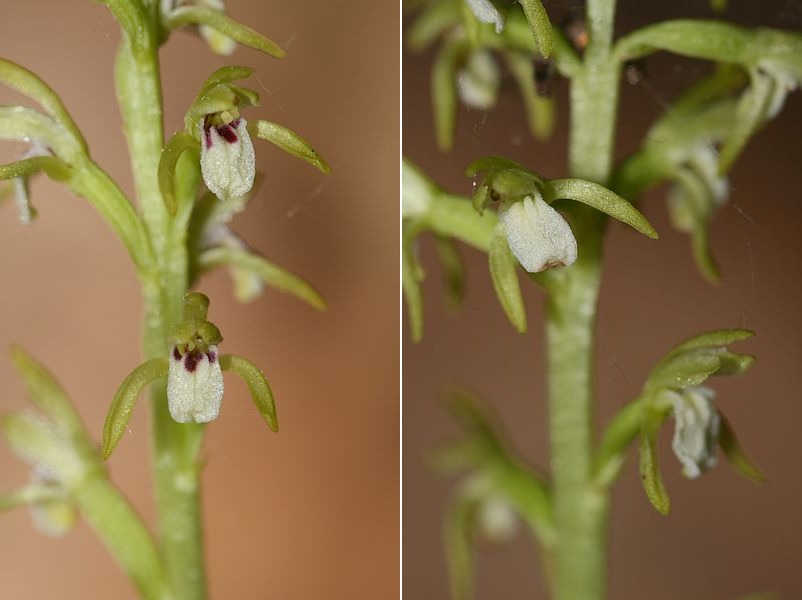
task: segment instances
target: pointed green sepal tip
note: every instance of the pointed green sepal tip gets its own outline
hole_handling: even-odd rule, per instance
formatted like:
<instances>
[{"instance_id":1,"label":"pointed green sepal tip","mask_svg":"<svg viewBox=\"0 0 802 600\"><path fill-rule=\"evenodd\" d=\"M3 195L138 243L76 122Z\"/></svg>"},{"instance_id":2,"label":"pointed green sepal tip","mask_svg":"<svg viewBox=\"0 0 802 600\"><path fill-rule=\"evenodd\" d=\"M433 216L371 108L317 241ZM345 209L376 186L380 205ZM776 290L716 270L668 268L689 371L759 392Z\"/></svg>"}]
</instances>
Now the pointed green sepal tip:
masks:
<instances>
[{"instance_id":1,"label":"pointed green sepal tip","mask_svg":"<svg viewBox=\"0 0 802 600\"><path fill-rule=\"evenodd\" d=\"M719 410L720 423L719 440L719 445L732 466L739 474L756 483L765 483L768 479L750 456L746 452L741 445L731 425L726 417Z\"/></svg>"},{"instance_id":2,"label":"pointed green sepal tip","mask_svg":"<svg viewBox=\"0 0 802 600\"><path fill-rule=\"evenodd\" d=\"M220 355L220 365L223 371L227 371L235 373L246 383L252 399L260 414L273 432L278 432L278 424L274 399L269 383L260 369L247 359L234 355Z\"/></svg>"},{"instance_id":3,"label":"pointed green sepal tip","mask_svg":"<svg viewBox=\"0 0 802 600\"><path fill-rule=\"evenodd\" d=\"M102 434L101 456L105 460L109 458L122 437L130 421L137 398L148 384L167 375L169 366L168 359L163 357L153 359L137 367L121 384L112 402L106 417Z\"/></svg>"},{"instance_id":4,"label":"pointed green sepal tip","mask_svg":"<svg viewBox=\"0 0 802 600\"><path fill-rule=\"evenodd\" d=\"M530 25L535 42L541 55L545 58L549 58L552 52L553 46L553 40L552 27L545 8L540 0L518 0L523 8L526 18Z\"/></svg>"},{"instance_id":5,"label":"pointed green sepal tip","mask_svg":"<svg viewBox=\"0 0 802 600\"><path fill-rule=\"evenodd\" d=\"M664 485L660 471L657 453L657 438L663 418L658 412L651 410L645 414L641 429L640 458L639 462L641 481L647 497L654 508L662 515L667 515L670 511L670 500Z\"/></svg>"},{"instance_id":6,"label":"pointed green sepal tip","mask_svg":"<svg viewBox=\"0 0 802 600\"><path fill-rule=\"evenodd\" d=\"M498 226L491 243L488 255L490 273L497 297L508 319L518 333L525 334L527 327L525 307L516 270L518 262L509 247L506 236L502 227Z\"/></svg>"},{"instance_id":7,"label":"pointed green sepal tip","mask_svg":"<svg viewBox=\"0 0 802 600\"><path fill-rule=\"evenodd\" d=\"M634 207L631 203L614 192L596 183L581 179L573 178L567 179L551 180L544 182L544 196L547 202L551 203L558 199L565 199L577 201L592 207L628 225L634 229L652 239L658 239L659 235L643 214Z\"/></svg>"},{"instance_id":8,"label":"pointed green sepal tip","mask_svg":"<svg viewBox=\"0 0 802 600\"><path fill-rule=\"evenodd\" d=\"M325 174L331 174L331 169L326 162L309 143L290 129L269 121L259 120L249 127L254 135L272 143L289 154L303 160L312 165Z\"/></svg>"}]
</instances>

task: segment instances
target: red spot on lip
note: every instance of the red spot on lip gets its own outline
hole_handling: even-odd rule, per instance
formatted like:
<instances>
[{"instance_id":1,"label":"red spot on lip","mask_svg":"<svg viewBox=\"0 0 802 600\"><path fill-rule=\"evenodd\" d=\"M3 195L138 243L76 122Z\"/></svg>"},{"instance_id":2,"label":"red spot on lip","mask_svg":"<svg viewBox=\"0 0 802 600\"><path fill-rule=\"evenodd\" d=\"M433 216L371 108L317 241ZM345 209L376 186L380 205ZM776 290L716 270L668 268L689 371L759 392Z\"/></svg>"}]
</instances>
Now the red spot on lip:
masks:
<instances>
[{"instance_id":1,"label":"red spot on lip","mask_svg":"<svg viewBox=\"0 0 802 600\"><path fill-rule=\"evenodd\" d=\"M236 132L235 128L239 122L239 120L235 120L228 124L217 128L218 133L227 143L232 144L237 142L239 138Z\"/></svg>"},{"instance_id":2,"label":"red spot on lip","mask_svg":"<svg viewBox=\"0 0 802 600\"><path fill-rule=\"evenodd\" d=\"M209 360L209 362L213 364L215 361L217 357L215 352L211 351L207 353L207 356Z\"/></svg>"},{"instance_id":3,"label":"red spot on lip","mask_svg":"<svg viewBox=\"0 0 802 600\"><path fill-rule=\"evenodd\" d=\"M200 354L193 352L191 352L185 355L184 368L190 373L194 372L200 359Z\"/></svg>"},{"instance_id":4,"label":"red spot on lip","mask_svg":"<svg viewBox=\"0 0 802 600\"><path fill-rule=\"evenodd\" d=\"M174 347L173 350L172 354L174 359L176 360L180 360L181 359L181 355L177 347Z\"/></svg>"}]
</instances>

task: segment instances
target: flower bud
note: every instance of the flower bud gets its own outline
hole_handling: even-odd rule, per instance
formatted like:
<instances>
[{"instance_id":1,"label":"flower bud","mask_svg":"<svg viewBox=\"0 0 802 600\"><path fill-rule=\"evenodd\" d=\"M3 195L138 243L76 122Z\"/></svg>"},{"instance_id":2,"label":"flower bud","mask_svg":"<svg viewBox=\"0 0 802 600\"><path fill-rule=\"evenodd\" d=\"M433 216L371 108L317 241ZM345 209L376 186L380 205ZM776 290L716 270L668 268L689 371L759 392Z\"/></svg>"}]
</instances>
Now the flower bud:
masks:
<instances>
[{"instance_id":1,"label":"flower bud","mask_svg":"<svg viewBox=\"0 0 802 600\"><path fill-rule=\"evenodd\" d=\"M501 77L498 66L490 52L486 50L478 50L470 54L464 66L457 75L457 87L460 98L465 105L471 108L482 110L490 109L495 105Z\"/></svg>"},{"instance_id":2,"label":"flower bud","mask_svg":"<svg viewBox=\"0 0 802 600\"><path fill-rule=\"evenodd\" d=\"M507 238L509 248L526 271L534 274L556 266L571 266L577 259L577 244L569 225L559 213L543 200L539 193L535 193L520 201L504 204L499 211L499 218Z\"/></svg>"},{"instance_id":3,"label":"flower bud","mask_svg":"<svg viewBox=\"0 0 802 600\"><path fill-rule=\"evenodd\" d=\"M672 447L674 453L683 466L682 474L691 479L697 478L705 471L714 467L717 461L716 452L720 427L720 418L713 401L715 394L713 390L703 387L690 387L675 395L672 399L675 425Z\"/></svg>"},{"instance_id":4,"label":"flower bud","mask_svg":"<svg viewBox=\"0 0 802 600\"><path fill-rule=\"evenodd\" d=\"M208 422L217 418L222 400L224 386L217 345L209 345L204 352L198 347L182 353L179 346L174 346L171 352L167 381L168 408L173 419L181 423L195 422L200 423Z\"/></svg>"},{"instance_id":5,"label":"flower bud","mask_svg":"<svg viewBox=\"0 0 802 600\"><path fill-rule=\"evenodd\" d=\"M207 188L221 200L237 199L248 193L253 185L255 174L255 161L254 150L246 127L247 123L244 118L238 117L226 123L214 124L220 118L216 115L208 115L203 127L200 159L203 178Z\"/></svg>"}]
</instances>

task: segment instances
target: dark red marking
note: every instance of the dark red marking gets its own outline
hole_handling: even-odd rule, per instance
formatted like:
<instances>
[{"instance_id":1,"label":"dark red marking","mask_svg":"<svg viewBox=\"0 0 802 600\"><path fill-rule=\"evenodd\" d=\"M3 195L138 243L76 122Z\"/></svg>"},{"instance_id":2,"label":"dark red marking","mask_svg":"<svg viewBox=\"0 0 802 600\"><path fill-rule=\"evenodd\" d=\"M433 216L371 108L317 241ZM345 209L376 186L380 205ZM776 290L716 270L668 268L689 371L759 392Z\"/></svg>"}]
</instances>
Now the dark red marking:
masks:
<instances>
[{"instance_id":1,"label":"dark red marking","mask_svg":"<svg viewBox=\"0 0 802 600\"><path fill-rule=\"evenodd\" d=\"M231 124L221 126L216 129L218 133L227 143L231 144L236 143L239 139L237 133L232 125L236 125L236 122L232 122Z\"/></svg>"},{"instance_id":2,"label":"dark red marking","mask_svg":"<svg viewBox=\"0 0 802 600\"><path fill-rule=\"evenodd\" d=\"M186 370L190 373L194 372L200 359L200 354L193 352L189 352L185 357L184 366Z\"/></svg>"}]
</instances>

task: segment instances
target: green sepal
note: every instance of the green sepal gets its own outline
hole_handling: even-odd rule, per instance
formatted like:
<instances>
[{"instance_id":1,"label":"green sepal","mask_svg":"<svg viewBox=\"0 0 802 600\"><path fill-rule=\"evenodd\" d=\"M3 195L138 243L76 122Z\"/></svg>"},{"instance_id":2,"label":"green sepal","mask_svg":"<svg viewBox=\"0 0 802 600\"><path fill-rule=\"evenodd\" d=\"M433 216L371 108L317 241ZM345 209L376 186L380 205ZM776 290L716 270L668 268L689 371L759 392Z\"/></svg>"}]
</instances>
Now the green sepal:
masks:
<instances>
[{"instance_id":1,"label":"green sepal","mask_svg":"<svg viewBox=\"0 0 802 600\"><path fill-rule=\"evenodd\" d=\"M444 281L448 302L452 307L456 307L460 305L464 297L465 289L465 270L456 244L453 239L442 236L435 236L435 246L444 277Z\"/></svg>"},{"instance_id":2,"label":"green sepal","mask_svg":"<svg viewBox=\"0 0 802 600\"><path fill-rule=\"evenodd\" d=\"M626 457L626 453L630 443L635 439L640 431L643 418L643 412L646 408L646 404L641 396L619 410L605 430L595 459L594 476L595 483L603 488L608 488L614 481L620 472Z\"/></svg>"},{"instance_id":3,"label":"green sepal","mask_svg":"<svg viewBox=\"0 0 802 600\"><path fill-rule=\"evenodd\" d=\"M39 172L44 172L52 179L56 181L65 181L69 178L71 174L69 166L61 160L55 157L49 156L36 156L0 166L0 181L11 179L18 177L29 177Z\"/></svg>"},{"instance_id":4,"label":"green sepal","mask_svg":"<svg viewBox=\"0 0 802 600\"><path fill-rule=\"evenodd\" d=\"M69 433L73 440L87 440L88 436L81 419L70 401L68 394L51 373L41 364L19 347L13 346L11 350L12 363L24 381L31 399L36 406L58 427Z\"/></svg>"},{"instance_id":5,"label":"green sepal","mask_svg":"<svg viewBox=\"0 0 802 600\"><path fill-rule=\"evenodd\" d=\"M558 199L567 199L581 202L598 210L626 224L650 238L657 239L658 235L646 218L626 200L610 190L596 183L580 179L558 179L545 181L543 188L545 201L551 203Z\"/></svg>"},{"instance_id":6,"label":"green sepal","mask_svg":"<svg viewBox=\"0 0 802 600\"><path fill-rule=\"evenodd\" d=\"M425 6L409 28L407 36L407 44L410 50L417 52L423 51L449 29L455 26L460 22L461 16L460 7L464 3L460 0L448 0L439 2L430 2Z\"/></svg>"},{"instance_id":7,"label":"green sepal","mask_svg":"<svg viewBox=\"0 0 802 600\"><path fill-rule=\"evenodd\" d=\"M662 362L653 370L643 389L655 390L663 388L676 389L700 385L720 368L719 348L700 348L680 353Z\"/></svg>"},{"instance_id":8,"label":"green sepal","mask_svg":"<svg viewBox=\"0 0 802 600\"><path fill-rule=\"evenodd\" d=\"M448 569L451 600L470 600L473 595L473 532L478 506L478 499L462 494L457 494L451 501L446 510L443 533Z\"/></svg>"},{"instance_id":9,"label":"green sepal","mask_svg":"<svg viewBox=\"0 0 802 600\"><path fill-rule=\"evenodd\" d=\"M43 141L57 156L70 163L84 155L84 151L73 137L53 119L35 110L20 106L0 106L0 139L27 142L34 138Z\"/></svg>"},{"instance_id":10,"label":"green sepal","mask_svg":"<svg viewBox=\"0 0 802 600\"><path fill-rule=\"evenodd\" d=\"M55 425L34 414L23 412L11 412L0 416L0 427L14 453L34 465L40 464L50 470L63 482L76 482L85 470L85 461L74 452L69 440Z\"/></svg>"},{"instance_id":11,"label":"green sepal","mask_svg":"<svg viewBox=\"0 0 802 600\"><path fill-rule=\"evenodd\" d=\"M227 266L240 268L251 272L259 276L265 284L305 302L317 310L322 311L326 310L325 302L318 292L307 282L300 277L258 255L242 250L222 246L211 248L203 252L198 258L198 265L201 270L206 270L219 266Z\"/></svg>"},{"instance_id":12,"label":"green sepal","mask_svg":"<svg viewBox=\"0 0 802 600\"><path fill-rule=\"evenodd\" d=\"M0 58L0 81L37 102L63 127L67 130L84 151L88 152L85 140L58 96L44 81L30 71L10 61Z\"/></svg>"},{"instance_id":13,"label":"green sepal","mask_svg":"<svg viewBox=\"0 0 802 600\"><path fill-rule=\"evenodd\" d=\"M757 483L763 483L768 480L761 470L741 446L733 429L728 420L721 411L719 411L720 423L719 437L718 439L720 447L734 469L743 476Z\"/></svg>"},{"instance_id":14,"label":"green sepal","mask_svg":"<svg viewBox=\"0 0 802 600\"><path fill-rule=\"evenodd\" d=\"M542 96L536 90L533 58L528 54L512 51L502 53L509 69L517 83L526 111L527 120L531 134L536 140L544 141L550 138L553 133L556 124L554 98Z\"/></svg>"},{"instance_id":15,"label":"green sepal","mask_svg":"<svg viewBox=\"0 0 802 600\"><path fill-rule=\"evenodd\" d=\"M245 66L232 65L222 67L213 72L207 79L200 93L205 92L219 84L227 84L250 77L253 72L252 68Z\"/></svg>"},{"instance_id":16,"label":"green sepal","mask_svg":"<svg viewBox=\"0 0 802 600\"><path fill-rule=\"evenodd\" d=\"M465 172L467 177L474 178L481 172L486 172L483 181L477 185L473 195L472 202L474 208L481 216L490 200L501 202L511 202L520 200L529 195L540 195L543 184L542 180L532 171L513 161L499 156L489 156L474 160L467 168Z\"/></svg>"},{"instance_id":17,"label":"green sepal","mask_svg":"<svg viewBox=\"0 0 802 600\"><path fill-rule=\"evenodd\" d=\"M110 406L103 426L101 450L101 455L104 460L108 459L124 434L132 415L136 401L143 390L147 385L156 380L167 376L169 365L168 358L161 357L152 359L140 365L129 374L120 386Z\"/></svg>"},{"instance_id":18,"label":"green sepal","mask_svg":"<svg viewBox=\"0 0 802 600\"><path fill-rule=\"evenodd\" d=\"M421 285L424 273L417 260L414 253L415 233L416 229L414 225L405 224L402 239L402 287L407 308L412 340L417 343L422 339L424 315Z\"/></svg>"},{"instance_id":19,"label":"green sepal","mask_svg":"<svg viewBox=\"0 0 802 600\"><path fill-rule=\"evenodd\" d=\"M552 27L545 9L540 0L519 0L532 31L532 33L539 51L544 58L549 58L551 54L553 45L552 38Z\"/></svg>"},{"instance_id":20,"label":"green sepal","mask_svg":"<svg viewBox=\"0 0 802 600\"><path fill-rule=\"evenodd\" d=\"M698 270L709 283L714 284L720 283L721 279L721 272L717 262L712 252L712 248L710 243L707 225L699 224L694 229L691 235L691 243L693 258Z\"/></svg>"},{"instance_id":21,"label":"green sepal","mask_svg":"<svg viewBox=\"0 0 802 600\"><path fill-rule=\"evenodd\" d=\"M305 161L312 165L325 174L329 174L331 170L325 161L308 142L291 130L275 123L260 120L248 124L248 128L258 137L270 142L289 154Z\"/></svg>"},{"instance_id":22,"label":"green sepal","mask_svg":"<svg viewBox=\"0 0 802 600\"><path fill-rule=\"evenodd\" d=\"M240 377L246 383L252 399L262 417L273 432L278 432L278 424L274 399L270 386L262 371L251 362L244 358L234 355L223 355L219 357L221 370L232 372Z\"/></svg>"},{"instance_id":23,"label":"green sepal","mask_svg":"<svg viewBox=\"0 0 802 600\"><path fill-rule=\"evenodd\" d=\"M724 174L728 172L742 152L750 139L765 122L778 81L769 74L758 68L753 70L750 75L750 85L742 95L738 103L736 115L733 125L721 148L719 158L719 174Z\"/></svg>"},{"instance_id":24,"label":"green sepal","mask_svg":"<svg viewBox=\"0 0 802 600\"><path fill-rule=\"evenodd\" d=\"M656 510L663 515L667 515L670 510L670 500L665 488L660 470L657 449L657 439L664 417L661 413L653 408L648 408L644 413L641 428L640 459L639 464L642 484L647 497Z\"/></svg>"},{"instance_id":25,"label":"green sepal","mask_svg":"<svg viewBox=\"0 0 802 600\"><path fill-rule=\"evenodd\" d=\"M431 90L433 113L437 146L443 153L451 150L453 144L458 101L457 96L456 81L458 65L465 51L464 44L450 40L445 40L433 63L431 74Z\"/></svg>"},{"instance_id":26,"label":"green sepal","mask_svg":"<svg viewBox=\"0 0 802 600\"><path fill-rule=\"evenodd\" d=\"M250 28L237 22L220 12L212 9L201 7L184 6L177 8L170 13L166 25L169 30L173 30L184 25L205 25L231 38L242 45L261 51L275 58L280 58L284 56L284 51L274 42Z\"/></svg>"},{"instance_id":27,"label":"green sepal","mask_svg":"<svg viewBox=\"0 0 802 600\"><path fill-rule=\"evenodd\" d=\"M179 159L184 152L191 152L199 161L200 146L198 141L183 131L179 131L172 136L162 151L158 169L158 178L160 190L169 214L175 217L177 210L176 189L176 171Z\"/></svg>"},{"instance_id":28,"label":"green sepal","mask_svg":"<svg viewBox=\"0 0 802 600\"><path fill-rule=\"evenodd\" d=\"M517 332L522 334L526 332L526 313L516 269L518 262L509 248L503 228L499 225L491 242L488 257L490 273L496 295L507 317Z\"/></svg>"},{"instance_id":29,"label":"green sepal","mask_svg":"<svg viewBox=\"0 0 802 600\"><path fill-rule=\"evenodd\" d=\"M239 107L248 106L257 106L260 98L256 92L230 83L220 83L209 87L204 87L188 110L185 116L185 132L199 138L203 127L203 119L208 115L212 115L229 112L233 118L238 114Z\"/></svg>"},{"instance_id":30,"label":"green sepal","mask_svg":"<svg viewBox=\"0 0 802 600\"><path fill-rule=\"evenodd\" d=\"M754 331L740 328L733 328L731 329L722 329L709 331L689 338L681 342L669 351L667 357L672 356L684 351L709 347L726 346L749 339L755 335Z\"/></svg>"}]
</instances>

